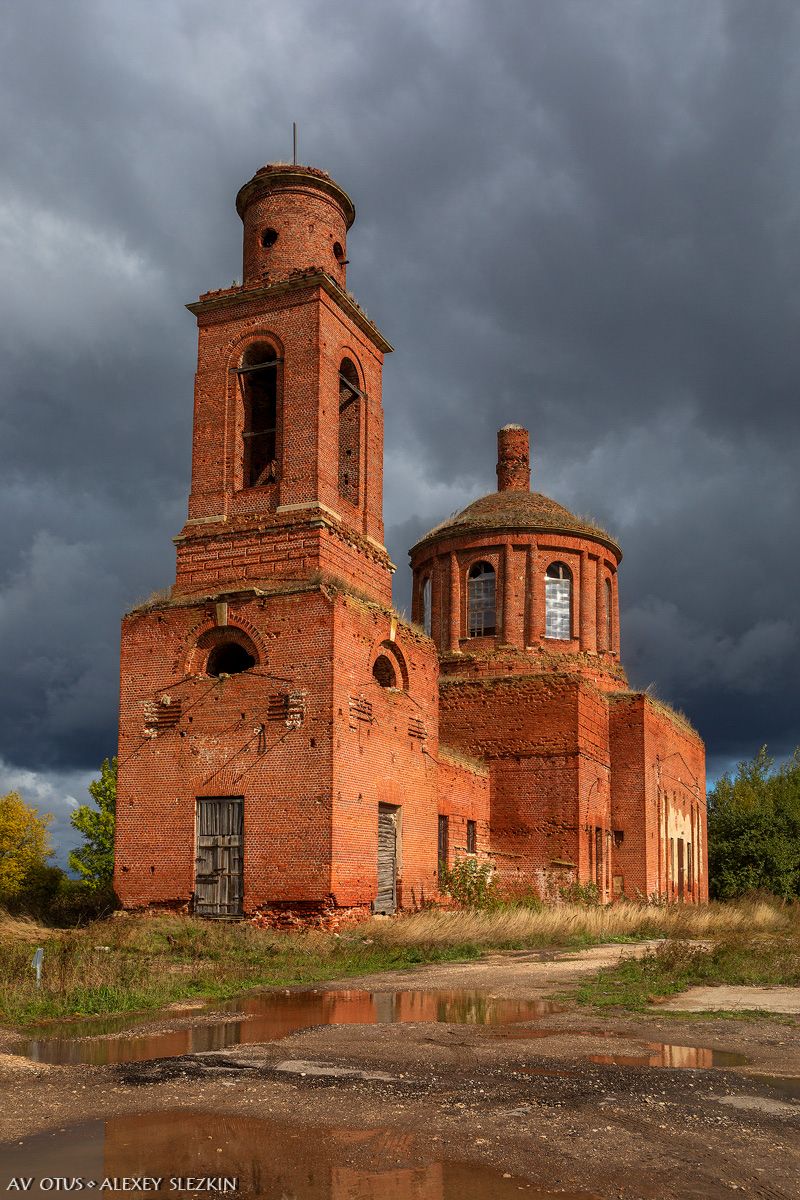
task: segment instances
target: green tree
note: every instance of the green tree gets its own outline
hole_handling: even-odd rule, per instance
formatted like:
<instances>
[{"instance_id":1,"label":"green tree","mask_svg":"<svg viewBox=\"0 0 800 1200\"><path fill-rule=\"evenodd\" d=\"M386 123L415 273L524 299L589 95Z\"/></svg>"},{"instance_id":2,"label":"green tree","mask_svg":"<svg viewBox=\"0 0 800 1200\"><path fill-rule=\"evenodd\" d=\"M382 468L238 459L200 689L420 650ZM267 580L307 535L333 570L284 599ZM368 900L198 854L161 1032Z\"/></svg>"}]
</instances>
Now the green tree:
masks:
<instances>
[{"instance_id":1,"label":"green tree","mask_svg":"<svg viewBox=\"0 0 800 1200\"><path fill-rule=\"evenodd\" d=\"M800 896L800 747L788 761L777 769L765 746L748 762L741 762L734 777L727 774L719 779L709 795L708 825L709 876L711 895L718 899L729 899L754 890L764 890L786 899Z\"/></svg>"},{"instance_id":2,"label":"green tree","mask_svg":"<svg viewBox=\"0 0 800 1200\"><path fill-rule=\"evenodd\" d=\"M103 760L100 778L91 782L88 788L96 807L89 804L79 806L71 815L71 825L84 836L84 845L69 853L69 866L79 874L89 890L98 890L110 887L113 879L114 855L114 840L117 786L117 758Z\"/></svg>"},{"instance_id":3,"label":"green tree","mask_svg":"<svg viewBox=\"0 0 800 1200\"><path fill-rule=\"evenodd\" d=\"M47 859L52 853L49 839L48 826L52 818L48 813L40 817L37 809L26 804L16 792L11 792L0 798L0 901L12 900L22 892L33 875L45 868Z\"/></svg>"}]
</instances>

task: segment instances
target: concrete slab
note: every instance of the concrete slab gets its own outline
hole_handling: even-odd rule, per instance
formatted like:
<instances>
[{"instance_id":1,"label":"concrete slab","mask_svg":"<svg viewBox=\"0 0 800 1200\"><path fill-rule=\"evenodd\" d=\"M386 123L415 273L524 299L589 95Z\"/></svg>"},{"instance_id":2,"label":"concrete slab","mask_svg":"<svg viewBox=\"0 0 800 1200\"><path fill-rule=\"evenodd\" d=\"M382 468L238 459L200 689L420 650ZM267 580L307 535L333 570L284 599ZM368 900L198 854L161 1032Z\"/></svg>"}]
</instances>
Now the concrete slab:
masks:
<instances>
[{"instance_id":1,"label":"concrete slab","mask_svg":"<svg viewBox=\"0 0 800 1200\"><path fill-rule=\"evenodd\" d=\"M777 1013L800 1014L800 987L757 987L720 985L722 986L692 987L656 1007L661 1011L700 1012L758 1010Z\"/></svg>"}]
</instances>

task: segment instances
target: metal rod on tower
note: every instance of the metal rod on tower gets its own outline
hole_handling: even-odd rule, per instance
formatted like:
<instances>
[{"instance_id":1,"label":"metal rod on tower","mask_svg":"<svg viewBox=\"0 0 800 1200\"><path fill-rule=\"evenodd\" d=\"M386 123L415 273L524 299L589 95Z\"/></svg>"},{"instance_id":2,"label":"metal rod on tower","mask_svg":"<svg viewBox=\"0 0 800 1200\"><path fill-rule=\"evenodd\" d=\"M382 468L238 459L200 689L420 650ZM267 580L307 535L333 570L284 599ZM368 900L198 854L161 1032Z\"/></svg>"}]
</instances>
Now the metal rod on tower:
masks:
<instances>
[{"instance_id":1,"label":"metal rod on tower","mask_svg":"<svg viewBox=\"0 0 800 1200\"><path fill-rule=\"evenodd\" d=\"M293 122L293 164L297 166L297 127L296 122Z\"/></svg>"}]
</instances>

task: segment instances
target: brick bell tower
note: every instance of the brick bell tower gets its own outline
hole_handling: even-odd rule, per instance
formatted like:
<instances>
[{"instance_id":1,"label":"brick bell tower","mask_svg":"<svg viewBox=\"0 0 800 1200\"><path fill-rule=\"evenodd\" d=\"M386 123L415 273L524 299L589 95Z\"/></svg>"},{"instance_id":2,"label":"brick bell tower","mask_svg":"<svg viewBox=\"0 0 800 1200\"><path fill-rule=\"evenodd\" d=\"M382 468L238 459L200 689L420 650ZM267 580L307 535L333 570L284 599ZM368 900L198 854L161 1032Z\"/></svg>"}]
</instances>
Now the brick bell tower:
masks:
<instances>
[{"instance_id":1,"label":"brick bell tower","mask_svg":"<svg viewBox=\"0 0 800 1200\"><path fill-rule=\"evenodd\" d=\"M245 583L274 577L301 578L320 572L339 576L377 599L390 603L392 567L383 544L382 499L383 429L381 382L383 355L393 349L346 291L346 237L356 212L348 195L322 171L296 166L266 166L241 188L236 203L243 226L243 286L207 293L187 308L197 316L199 334L189 519L177 540L177 592L188 595L219 584Z\"/></svg>"},{"instance_id":2,"label":"brick bell tower","mask_svg":"<svg viewBox=\"0 0 800 1200\"><path fill-rule=\"evenodd\" d=\"M383 427L381 384L383 357L392 347L346 291L347 235L355 215L352 200L326 173L313 168L278 164L263 167L240 190L235 204L243 223L243 283L205 294L188 306L198 323L191 490L187 522L177 537L177 575L172 589L125 616L122 633L119 774L115 885L124 907L186 907L204 916L235 917L265 907L371 906L380 892L382 911L389 911L407 895L436 891L436 779L425 751L437 751L437 667L434 646L391 610L391 562L382 544Z\"/></svg>"}]
</instances>

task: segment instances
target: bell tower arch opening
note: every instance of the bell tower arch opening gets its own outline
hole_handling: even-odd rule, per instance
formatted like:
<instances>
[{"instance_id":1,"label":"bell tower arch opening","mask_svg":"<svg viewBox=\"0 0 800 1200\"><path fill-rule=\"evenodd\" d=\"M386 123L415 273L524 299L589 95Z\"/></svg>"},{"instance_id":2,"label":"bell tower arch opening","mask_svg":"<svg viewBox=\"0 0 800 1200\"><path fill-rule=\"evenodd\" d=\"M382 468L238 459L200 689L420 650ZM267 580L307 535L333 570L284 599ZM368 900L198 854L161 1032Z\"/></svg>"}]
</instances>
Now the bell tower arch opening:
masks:
<instances>
[{"instance_id":1,"label":"bell tower arch opening","mask_svg":"<svg viewBox=\"0 0 800 1200\"><path fill-rule=\"evenodd\" d=\"M361 493L360 477L361 457L360 453L362 392L359 386L359 377L355 365L349 357L343 357L339 369L339 436L338 441L339 463L338 475L340 496L355 506L359 505Z\"/></svg>"},{"instance_id":2,"label":"bell tower arch opening","mask_svg":"<svg viewBox=\"0 0 800 1200\"><path fill-rule=\"evenodd\" d=\"M259 487L276 481L278 477L278 405L280 361L274 347L265 341L251 343L243 353L238 374L244 409L242 436L242 481L245 488Z\"/></svg>"}]
</instances>

